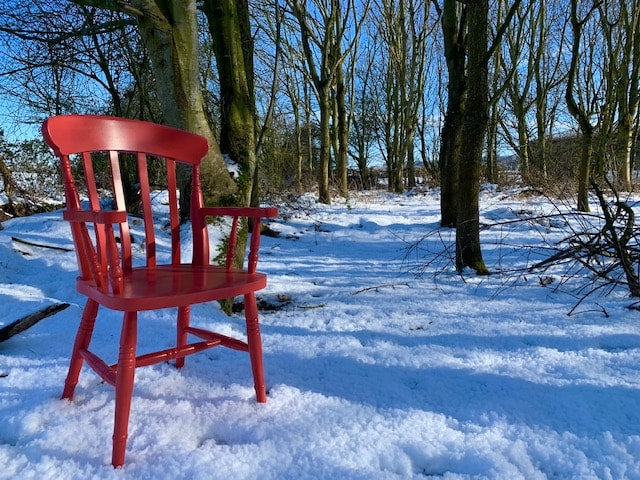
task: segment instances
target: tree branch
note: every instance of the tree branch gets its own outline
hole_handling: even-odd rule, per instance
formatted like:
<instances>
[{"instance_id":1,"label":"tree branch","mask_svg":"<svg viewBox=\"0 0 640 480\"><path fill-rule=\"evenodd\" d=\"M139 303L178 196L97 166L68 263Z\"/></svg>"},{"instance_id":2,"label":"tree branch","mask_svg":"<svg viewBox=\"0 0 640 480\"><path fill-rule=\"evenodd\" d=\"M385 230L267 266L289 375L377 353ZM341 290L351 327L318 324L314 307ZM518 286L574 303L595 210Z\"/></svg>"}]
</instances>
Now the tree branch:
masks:
<instances>
[{"instance_id":1,"label":"tree branch","mask_svg":"<svg viewBox=\"0 0 640 480\"><path fill-rule=\"evenodd\" d=\"M515 0L508 12L503 23L499 27L497 31L492 44L488 50L486 56L487 63L491 57L500 44L503 36L510 23L513 16L517 10L522 0Z\"/></svg>"}]
</instances>

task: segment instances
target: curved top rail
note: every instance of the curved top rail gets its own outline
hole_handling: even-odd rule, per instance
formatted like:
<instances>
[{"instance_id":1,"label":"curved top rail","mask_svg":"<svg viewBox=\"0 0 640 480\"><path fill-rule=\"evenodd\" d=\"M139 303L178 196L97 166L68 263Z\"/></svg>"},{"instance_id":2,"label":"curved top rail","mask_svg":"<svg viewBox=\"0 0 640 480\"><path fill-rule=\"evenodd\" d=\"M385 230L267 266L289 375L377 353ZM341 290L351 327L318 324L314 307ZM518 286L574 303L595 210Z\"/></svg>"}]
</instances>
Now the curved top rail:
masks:
<instances>
[{"instance_id":1,"label":"curved top rail","mask_svg":"<svg viewBox=\"0 0 640 480\"><path fill-rule=\"evenodd\" d=\"M94 151L144 152L151 155L172 158L182 162L197 165L208 150L208 143L205 137L170 127L143 121L96 115L62 115L48 118L42 125L42 133L47 143L57 156Z\"/></svg>"}]
</instances>

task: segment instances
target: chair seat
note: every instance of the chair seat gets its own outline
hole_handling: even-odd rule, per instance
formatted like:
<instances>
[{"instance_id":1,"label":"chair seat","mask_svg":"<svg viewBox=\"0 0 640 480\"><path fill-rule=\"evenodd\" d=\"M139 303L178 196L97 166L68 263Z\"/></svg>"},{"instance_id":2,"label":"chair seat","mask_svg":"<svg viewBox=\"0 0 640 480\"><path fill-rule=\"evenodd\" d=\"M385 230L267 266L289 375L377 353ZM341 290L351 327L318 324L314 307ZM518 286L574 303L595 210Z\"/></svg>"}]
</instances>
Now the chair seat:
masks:
<instances>
[{"instance_id":1,"label":"chair seat","mask_svg":"<svg viewBox=\"0 0 640 480\"><path fill-rule=\"evenodd\" d=\"M122 293L115 295L111 290L101 291L92 280L77 279L76 290L110 309L122 311L139 311L183 306L242 295L266 288L266 275L258 272L252 273L242 270L232 270L228 272L224 267L214 266L170 265L159 265L154 268L140 267L124 272Z\"/></svg>"}]
</instances>

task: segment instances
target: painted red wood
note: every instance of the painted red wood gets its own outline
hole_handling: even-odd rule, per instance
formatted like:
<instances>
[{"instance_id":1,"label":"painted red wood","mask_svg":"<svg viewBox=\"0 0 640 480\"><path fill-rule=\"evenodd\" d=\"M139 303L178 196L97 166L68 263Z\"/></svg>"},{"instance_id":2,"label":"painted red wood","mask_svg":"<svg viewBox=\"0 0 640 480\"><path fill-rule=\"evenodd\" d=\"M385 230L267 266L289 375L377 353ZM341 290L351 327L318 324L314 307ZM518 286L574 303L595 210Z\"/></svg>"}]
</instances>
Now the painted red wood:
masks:
<instances>
[{"instance_id":1,"label":"painted red wood","mask_svg":"<svg viewBox=\"0 0 640 480\"><path fill-rule=\"evenodd\" d=\"M76 282L76 289L87 298L73 348L62 397L71 400L84 362L108 383L115 386L115 403L112 463L115 468L124 464L131 399L136 368L175 359L176 368L183 367L185 356L216 346L221 346L249 353L257 402L266 402L261 343L255 292L266 286L267 276L256 271L260 231L260 217L277 217L277 208L204 207L199 176L199 163L208 150L207 141L203 137L176 129L146 122L102 116L68 115L48 118L43 124L42 132L46 142L60 158L67 205L62 217L70 223L80 274ZM246 270L232 268L229 255L225 266L209 265L209 245L206 218L212 216L233 216L231 241L234 245L239 217L253 217L254 226L249 244L248 266ZM190 326L190 305L234 296L243 296L248 342ZM163 158L166 166L172 250L169 264L158 264L148 165L149 156ZM138 312L172 307L178 310L176 347L136 356ZM132 242L120 167L120 161L133 161L138 169L145 254L145 266L133 266ZM110 366L89 349L99 306L124 312L117 363ZM188 164L193 171L190 218L192 219L193 255L190 263L181 263L178 199L176 188L176 163ZM101 196L104 186L97 186L94 161L97 155L106 153L110 169L113 209L105 209ZM76 156L81 162L89 208L84 210L71 163ZM189 343L189 335L201 340ZM120 158L125 151L129 159Z\"/></svg>"}]
</instances>

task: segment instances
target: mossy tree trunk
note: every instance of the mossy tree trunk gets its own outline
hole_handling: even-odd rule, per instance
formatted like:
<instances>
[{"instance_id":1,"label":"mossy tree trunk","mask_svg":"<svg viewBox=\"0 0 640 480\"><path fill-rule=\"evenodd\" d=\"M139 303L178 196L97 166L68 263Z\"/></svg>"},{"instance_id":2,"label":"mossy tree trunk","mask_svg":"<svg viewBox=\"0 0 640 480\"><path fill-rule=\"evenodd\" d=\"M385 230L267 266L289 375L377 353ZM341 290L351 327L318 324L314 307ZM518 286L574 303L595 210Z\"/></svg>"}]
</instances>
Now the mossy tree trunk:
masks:
<instances>
[{"instance_id":1,"label":"mossy tree trunk","mask_svg":"<svg viewBox=\"0 0 640 480\"><path fill-rule=\"evenodd\" d=\"M204 136L209 142L209 151L202 161L201 166L202 187L206 204L214 204L219 202L221 198L235 192L237 188L235 183L229 175L221 154L217 139L205 112L199 69L198 23L196 13L196 0L132 0L125 2L114 0L73 0L79 4L84 4L126 13L136 19L142 40L148 53L165 124ZM178 170L178 181L181 192L180 198L181 220L185 221L189 214L190 187L191 183L190 169L182 168Z\"/></svg>"},{"instance_id":2,"label":"mossy tree trunk","mask_svg":"<svg viewBox=\"0 0 640 480\"><path fill-rule=\"evenodd\" d=\"M220 88L220 147L222 154L238 166L237 191L232 199L228 199L235 205L250 206L252 202L259 203L256 180L257 174L256 146L257 138L257 121L254 86L253 39L251 35L248 3L244 0L204 0L203 9L207 19L216 58ZM238 235L234 257L234 266L242 269L250 225L243 219ZM233 299L227 299L220 304L227 313L231 312Z\"/></svg>"},{"instance_id":3,"label":"mossy tree trunk","mask_svg":"<svg viewBox=\"0 0 640 480\"><path fill-rule=\"evenodd\" d=\"M469 0L467 4L469 17L475 20L468 25L468 64L467 68L468 78L467 104L463 115L462 130L463 142L461 148L460 162L458 176L458 196L456 226L456 268L460 271L465 267L470 267L480 274L488 273L481 253L479 233L479 193L484 139L488 122L489 99L488 94L488 65L487 50L488 0Z\"/></svg>"},{"instance_id":4,"label":"mossy tree trunk","mask_svg":"<svg viewBox=\"0 0 640 480\"><path fill-rule=\"evenodd\" d=\"M448 226L451 219L444 216L455 212L456 240L456 268L460 271L466 267L471 267L479 274L488 274L482 255L479 234L479 193L482 165L483 146L489 118L489 107L488 64L500 44L505 31L521 2L516 0L512 3L504 21L498 24L492 45L488 45L489 15L489 0L468 0L462 4L452 0L444 0L442 12L442 26L445 39L445 55L448 67L451 98L447 107L447 114L442 135L441 162L445 162L444 168L452 169L446 173L456 172L455 180L445 179L457 189L446 193L453 197L445 199L444 178L442 197L442 215L441 224Z\"/></svg>"},{"instance_id":5,"label":"mossy tree trunk","mask_svg":"<svg viewBox=\"0 0 640 480\"><path fill-rule=\"evenodd\" d=\"M3 181L3 189L5 194L10 197L14 193L15 189L15 183L12 176L11 172L7 166L2 156L0 156L0 175Z\"/></svg>"},{"instance_id":6,"label":"mossy tree trunk","mask_svg":"<svg viewBox=\"0 0 640 480\"><path fill-rule=\"evenodd\" d=\"M465 4L459 4L454 0L444 0L441 17L445 57L448 71L447 100L446 110L441 135L441 140L439 156L441 188L441 227L452 227L456 225L457 212L458 176L461 142L462 117L465 107L467 83L466 68L466 50L465 52L467 15Z\"/></svg>"},{"instance_id":7,"label":"mossy tree trunk","mask_svg":"<svg viewBox=\"0 0 640 480\"><path fill-rule=\"evenodd\" d=\"M220 88L220 151L239 167L238 188L233 203L246 206L250 204L254 173L256 166L256 111L254 97L253 72L253 42L249 27L249 15L248 6L245 0L204 0L203 9L207 18L216 58Z\"/></svg>"}]
</instances>

